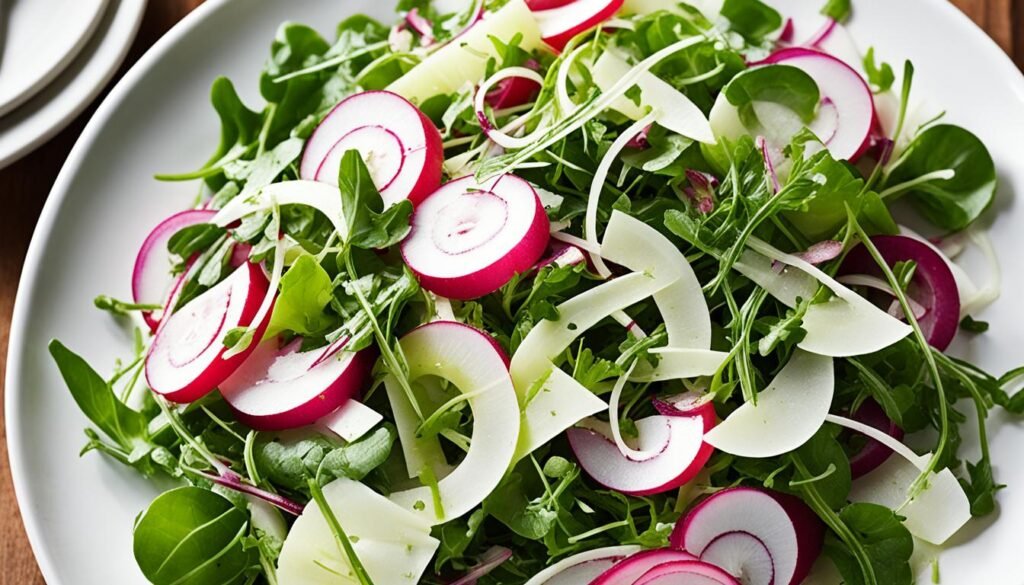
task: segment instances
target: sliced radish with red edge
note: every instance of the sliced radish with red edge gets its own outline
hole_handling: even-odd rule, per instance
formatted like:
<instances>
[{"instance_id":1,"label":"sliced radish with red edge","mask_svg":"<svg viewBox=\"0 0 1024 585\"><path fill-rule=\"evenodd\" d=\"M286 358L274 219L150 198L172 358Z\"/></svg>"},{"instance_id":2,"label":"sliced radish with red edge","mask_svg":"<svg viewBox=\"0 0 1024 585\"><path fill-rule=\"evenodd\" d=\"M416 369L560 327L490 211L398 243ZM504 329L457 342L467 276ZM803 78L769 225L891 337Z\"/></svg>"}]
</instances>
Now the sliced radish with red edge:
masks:
<instances>
[{"instance_id":1,"label":"sliced radish with red edge","mask_svg":"<svg viewBox=\"0 0 1024 585\"><path fill-rule=\"evenodd\" d=\"M574 0L555 7L543 9L537 9L531 6L541 32L541 35L545 42L557 51L561 51L573 37L594 27L615 15L622 7L624 0ZM545 5L554 4L546 1Z\"/></svg>"},{"instance_id":2,"label":"sliced radish with red edge","mask_svg":"<svg viewBox=\"0 0 1024 585\"><path fill-rule=\"evenodd\" d=\"M702 557L711 544L723 535L739 532L747 533L763 543L774 565L774 585L797 585L806 577L822 548L824 527L812 511L799 499L789 495L756 488L737 487L717 492L693 508L682 521L677 523L670 540L673 546ZM742 563L754 563L761 553L756 547L748 552L753 558ZM736 547L730 546L730 553L736 553ZM737 562L735 554L731 554L733 562Z\"/></svg>"},{"instance_id":3,"label":"sliced radish with red edge","mask_svg":"<svg viewBox=\"0 0 1024 585\"><path fill-rule=\"evenodd\" d=\"M549 221L539 197L530 184L516 175L500 175L480 185L472 175L451 181L422 201L412 217L412 230L401 245L403 258L425 289L445 297L461 300L470 300L496 291L516 274L530 270L545 251L549 238Z\"/></svg>"},{"instance_id":4,"label":"sliced radish with red edge","mask_svg":"<svg viewBox=\"0 0 1024 585\"><path fill-rule=\"evenodd\" d=\"M245 350L229 358L222 357L227 350L223 342L227 333L236 328L256 327L254 339L260 339L269 320L258 323L253 322L268 291L269 283L260 265L246 263L218 284L194 299L166 319L158 330L146 358L145 369L147 381L151 389L170 401L182 403L191 402L203 396L218 386L238 368L256 347L255 343Z\"/></svg>"},{"instance_id":5,"label":"sliced radish with red edge","mask_svg":"<svg viewBox=\"0 0 1024 585\"><path fill-rule=\"evenodd\" d=\"M892 267L901 262L912 261L917 265L907 294L924 308L924 315L919 319L919 323L929 343L940 351L947 349L958 331L960 319L960 298L956 280L946 260L930 246L914 238L898 235L872 236L872 241L887 264ZM840 274L864 274L874 276L882 275L882 271L863 244L850 251L840 268Z\"/></svg>"},{"instance_id":6,"label":"sliced radish with red edge","mask_svg":"<svg viewBox=\"0 0 1024 585\"><path fill-rule=\"evenodd\" d=\"M684 551L666 548L639 552L620 561L588 584L591 585L632 585L639 578L656 566L675 561L694 561L699 560L696 556Z\"/></svg>"},{"instance_id":7,"label":"sliced radish with red edge","mask_svg":"<svg viewBox=\"0 0 1024 585\"><path fill-rule=\"evenodd\" d=\"M652 399L652 404L659 413L665 416L683 416L700 417L704 420L706 430L715 426L717 417L713 402L705 395L697 392L687 392L682 394L661 398Z\"/></svg>"},{"instance_id":8,"label":"sliced radish with red edge","mask_svg":"<svg viewBox=\"0 0 1024 585\"><path fill-rule=\"evenodd\" d=\"M700 561L674 561L656 566L635 581L634 585L741 585L731 575L715 565Z\"/></svg>"},{"instance_id":9,"label":"sliced radish with red edge","mask_svg":"<svg viewBox=\"0 0 1024 585\"><path fill-rule=\"evenodd\" d=\"M309 138L300 165L300 178L336 184L342 155L349 150L359 151L386 205L407 199L416 204L440 185L443 159L443 150L441 136L431 120L405 98L387 91L367 91L346 98L331 110Z\"/></svg>"},{"instance_id":10,"label":"sliced radish with red edge","mask_svg":"<svg viewBox=\"0 0 1024 585\"><path fill-rule=\"evenodd\" d=\"M666 416L658 415L636 421L638 440L637 451L627 457L611 439L612 432L608 424L595 419L585 422L586 428L572 428L567 431L569 442L581 466L593 480L610 489L634 496L657 494L677 488L689 481L701 470L714 449L703 441L704 433L714 425L714 418L709 421L701 416Z\"/></svg>"},{"instance_id":11,"label":"sliced radish with red edge","mask_svg":"<svg viewBox=\"0 0 1024 585\"><path fill-rule=\"evenodd\" d=\"M860 74L840 59L819 51L802 48L787 48L774 53L759 64L781 64L796 67L811 76L817 84L823 100L819 117L826 115L834 119L834 130L820 131L826 136L819 136L837 160L855 160L869 148L876 123L875 107L872 92Z\"/></svg>"},{"instance_id":12,"label":"sliced radish with red edge","mask_svg":"<svg viewBox=\"0 0 1024 585\"><path fill-rule=\"evenodd\" d=\"M525 585L586 585L617 563L628 556L640 551L640 547L633 545L624 545L590 550L570 556L550 566L538 573L529 580Z\"/></svg>"},{"instance_id":13,"label":"sliced radish with red edge","mask_svg":"<svg viewBox=\"0 0 1024 585\"><path fill-rule=\"evenodd\" d=\"M491 90L485 96L486 103L495 109L508 108L530 103L538 94L542 86L534 79L521 76L515 76L502 80ZM527 69L538 71L540 67L536 60L530 59L524 65Z\"/></svg>"},{"instance_id":14,"label":"sliced radish with red edge","mask_svg":"<svg viewBox=\"0 0 1024 585\"><path fill-rule=\"evenodd\" d=\"M157 225L145 239L136 256L132 278L132 292L134 302L138 304L162 305L167 301L169 293L173 287L175 280L171 273L171 265L169 261L168 244L174 234L187 227L209 222L217 213L212 210L186 210L170 216ZM152 331L156 331L162 316L162 311L147 311L142 313L143 318Z\"/></svg>"},{"instance_id":15,"label":"sliced radish with red edge","mask_svg":"<svg viewBox=\"0 0 1024 585\"><path fill-rule=\"evenodd\" d=\"M736 578L744 585L774 585L774 563L766 545L758 538L747 532L738 531L722 534L710 542L701 555L700 560L710 563L721 568Z\"/></svg>"},{"instance_id":16,"label":"sliced radish with red edge","mask_svg":"<svg viewBox=\"0 0 1024 585\"><path fill-rule=\"evenodd\" d=\"M873 438L866 438L866 442L861 447L851 454L849 460L852 478L855 479L863 476L883 464L893 453L891 449ZM884 432L898 441L902 441L904 434L903 429L887 416L879 404L871 398L862 403L852 416L853 419Z\"/></svg>"},{"instance_id":17,"label":"sliced radish with red edge","mask_svg":"<svg viewBox=\"0 0 1024 585\"><path fill-rule=\"evenodd\" d=\"M367 383L375 357L373 351L346 352L343 345L330 345L325 348L301 352L302 338L296 338L282 348L279 339L273 338L262 342L241 367L220 385L221 393L241 422L254 429L264 431L286 430L311 424L342 406L345 402L360 395Z\"/></svg>"}]
</instances>

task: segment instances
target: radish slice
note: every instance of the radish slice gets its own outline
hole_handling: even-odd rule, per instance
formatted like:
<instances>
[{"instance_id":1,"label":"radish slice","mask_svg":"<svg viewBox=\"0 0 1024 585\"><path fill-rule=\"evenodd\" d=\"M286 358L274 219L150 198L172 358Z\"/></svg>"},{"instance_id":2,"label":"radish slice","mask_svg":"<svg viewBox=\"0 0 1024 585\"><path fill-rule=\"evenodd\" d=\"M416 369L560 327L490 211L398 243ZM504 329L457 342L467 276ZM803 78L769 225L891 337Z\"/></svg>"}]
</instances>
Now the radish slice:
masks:
<instances>
[{"instance_id":1,"label":"radish slice","mask_svg":"<svg viewBox=\"0 0 1024 585\"><path fill-rule=\"evenodd\" d=\"M707 117L689 98L653 74L646 72L638 80L636 85L640 88L640 100L639 104L624 96L618 98L610 105L613 109L633 120L639 120L645 117L649 110L656 112L656 120L658 124L671 131L704 143L715 144L715 137ZM594 65L592 72L594 82L604 93L633 68L626 61L611 51L605 51Z\"/></svg>"},{"instance_id":2,"label":"radish slice","mask_svg":"<svg viewBox=\"0 0 1024 585\"><path fill-rule=\"evenodd\" d=\"M941 545L956 533L971 519L970 502L961 485L950 469L943 469L928 476L926 489L908 503L907 499L911 489L921 473L927 469L931 454L919 456L902 443L884 432L857 421L829 414L828 422L862 433L881 443L901 457L891 458L873 471L854 482L850 497L851 501L876 503L892 509L905 518L903 523L913 535L933 544Z\"/></svg>"},{"instance_id":3,"label":"radish slice","mask_svg":"<svg viewBox=\"0 0 1024 585\"><path fill-rule=\"evenodd\" d=\"M350 539L355 553L375 584L415 585L424 574L440 542L430 536L430 525L359 482L341 477L323 487L325 500ZM359 585L348 560L341 551L320 507L313 501L291 527L278 560L277 577L279 585Z\"/></svg>"},{"instance_id":4,"label":"radish slice","mask_svg":"<svg viewBox=\"0 0 1024 585\"><path fill-rule=\"evenodd\" d=\"M640 547L633 545L606 547L583 552L564 559L538 573L525 584L527 585L586 585L622 559L640 551Z\"/></svg>"},{"instance_id":5,"label":"radish slice","mask_svg":"<svg viewBox=\"0 0 1024 585\"><path fill-rule=\"evenodd\" d=\"M302 339L298 337L282 348L279 339L271 338L261 343L240 368L220 385L221 393L241 422L256 430L265 431L283 430L309 425L337 409L352 398L360 394L368 381L375 356L372 351L347 352L341 344L328 346L326 350L301 351Z\"/></svg>"},{"instance_id":6,"label":"radish slice","mask_svg":"<svg viewBox=\"0 0 1024 585\"><path fill-rule=\"evenodd\" d=\"M911 327L881 310L813 265L793 255L784 253L763 241L753 237L748 240L748 246L762 257L744 255L745 261L736 265L736 269L761 286L783 303L795 308L797 298L811 299L817 290L816 280L830 289L836 295L827 301L810 305L804 317L803 326L807 334L798 347L824 356L845 357L874 353L889 346L912 333ZM780 274L772 268L770 259L795 268L800 271L783 270ZM775 276L765 275L766 269L772 272Z\"/></svg>"},{"instance_id":7,"label":"radish slice","mask_svg":"<svg viewBox=\"0 0 1024 585\"><path fill-rule=\"evenodd\" d=\"M347 442L354 442L364 436L384 419L382 415L358 401L350 398L334 411L317 421L318 426L338 436Z\"/></svg>"},{"instance_id":8,"label":"radish slice","mask_svg":"<svg viewBox=\"0 0 1024 585\"><path fill-rule=\"evenodd\" d=\"M849 460L852 478L857 479L881 465L892 455L892 451L883 444L874 439L868 438L867 442L858 450L850 456ZM873 399L867 399L857 410L853 415L855 420L886 433L898 441L902 440L904 432L896 423L887 417L884 410Z\"/></svg>"},{"instance_id":9,"label":"radish slice","mask_svg":"<svg viewBox=\"0 0 1024 585\"><path fill-rule=\"evenodd\" d=\"M472 175L451 181L422 201L412 218L412 230L401 245L403 258L425 289L448 298L470 300L498 290L516 274L529 270L542 255L548 243L550 232L547 215L536 192L529 183L513 175L502 175L481 184Z\"/></svg>"},{"instance_id":10,"label":"radish slice","mask_svg":"<svg viewBox=\"0 0 1024 585\"><path fill-rule=\"evenodd\" d=\"M603 573L597 578L589 583L589 585L633 585L635 581L656 566L666 563L677 561L689 561L700 560L693 555L684 551L665 548L638 552L625 558Z\"/></svg>"},{"instance_id":11,"label":"radish slice","mask_svg":"<svg viewBox=\"0 0 1024 585\"><path fill-rule=\"evenodd\" d=\"M865 77L863 57L854 38L846 27L832 19L828 19L825 23L804 45L808 48L822 51L843 61L861 75Z\"/></svg>"},{"instance_id":12,"label":"radish slice","mask_svg":"<svg viewBox=\"0 0 1024 585\"><path fill-rule=\"evenodd\" d=\"M917 265L907 294L924 308L925 314L918 321L929 344L942 351L949 347L959 328L961 305L956 279L942 255L927 245L911 237L881 235L870 238L890 268L899 262L913 261ZM846 256L840 269L840 274L864 274L878 276L883 272L863 245L858 245Z\"/></svg>"},{"instance_id":13,"label":"radish slice","mask_svg":"<svg viewBox=\"0 0 1024 585\"><path fill-rule=\"evenodd\" d=\"M231 329L256 327L257 339L267 327L267 319L253 322L269 289L269 284L262 268L248 262L218 284L193 300L166 319L158 331L146 357L145 370L149 387L168 400L181 403L197 400L215 388L235 371L255 348L255 343L244 351L229 358L223 357L227 350L222 341Z\"/></svg>"},{"instance_id":14,"label":"radish slice","mask_svg":"<svg viewBox=\"0 0 1024 585\"><path fill-rule=\"evenodd\" d=\"M561 7L571 3L575 0L527 0L527 6L533 11L542 11Z\"/></svg>"},{"instance_id":15,"label":"radish slice","mask_svg":"<svg viewBox=\"0 0 1024 585\"><path fill-rule=\"evenodd\" d=\"M539 28L527 5L521 0L511 0L495 13L487 14L461 35L456 42L451 42L439 49L391 84L387 89L417 104L421 105L433 96L448 95L460 91L467 82L475 85L486 76L488 59L502 60L503 56L491 41L492 37L508 45L514 36L521 35L519 47L528 53L543 47Z\"/></svg>"},{"instance_id":16,"label":"radish slice","mask_svg":"<svg viewBox=\"0 0 1024 585\"><path fill-rule=\"evenodd\" d=\"M561 51L573 37L591 29L613 16L622 6L624 0L574 0L562 6L533 12L543 39L548 45L557 51Z\"/></svg>"},{"instance_id":17,"label":"radish slice","mask_svg":"<svg viewBox=\"0 0 1024 585\"><path fill-rule=\"evenodd\" d=\"M721 569L711 564L699 561L674 561L656 566L635 581L635 585L741 585L733 577Z\"/></svg>"},{"instance_id":18,"label":"radish slice","mask_svg":"<svg viewBox=\"0 0 1024 585\"><path fill-rule=\"evenodd\" d=\"M347 150L359 151L386 206L407 199L416 204L439 186L444 157L441 136L431 121L406 99L394 93L386 91L369 91L353 95L343 100L326 116L307 141L300 165L300 177L305 180L315 180L337 186L340 161Z\"/></svg>"},{"instance_id":19,"label":"radish slice","mask_svg":"<svg viewBox=\"0 0 1024 585\"><path fill-rule=\"evenodd\" d=\"M474 430L470 448L461 464L437 484L436 498L441 506L435 505L435 494L426 486L393 493L390 499L432 525L440 524L461 516L481 503L498 485L512 461L519 433L518 403L504 357L487 334L460 323L436 321L415 329L400 340L401 349L409 364L409 380L415 380L424 376L435 376L448 380L465 395L473 414Z\"/></svg>"},{"instance_id":20,"label":"radish slice","mask_svg":"<svg viewBox=\"0 0 1024 585\"><path fill-rule=\"evenodd\" d=\"M835 384L833 359L803 351L795 351L789 361L767 387L757 395L756 403L746 402L704 436L705 442L726 453L743 457L761 458L774 457L794 450L811 438L823 424L831 406Z\"/></svg>"},{"instance_id":21,"label":"radish slice","mask_svg":"<svg viewBox=\"0 0 1024 585\"><path fill-rule=\"evenodd\" d=\"M704 558L704 554L710 549L713 555L736 562L761 576L766 572L764 550L773 566L773 584L778 585L797 585L806 577L822 548L824 528L821 522L803 502L794 496L756 488L738 487L720 491L698 504L675 528L670 540L672 545ZM720 538L742 532L757 540L763 547L752 546L745 550L751 556L741 559L740 554L744 549L743 544L753 544L748 540L734 540L721 544Z\"/></svg>"},{"instance_id":22,"label":"radish slice","mask_svg":"<svg viewBox=\"0 0 1024 585\"><path fill-rule=\"evenodd\" d=\"M700 417L704 419L706 428L712 428L717 420L713 402L710 399L710 395L705 395L695 392L688 392L681 394L664 398L657 398L652 400L652 404L659 413L665 416L687 416Z\"/></svg>"},{"instance_id":23,"label":"radish slice","mask_svg":"<svg viewBox=\"0 0 1024 585\"><path fill-rule=\"evenodd\" d=\"M637 449L631 449L628 456L624 455L611 439L612 430L608 424L595 419L584 421L583 428L574 428L567 431L569 442L580 464L590 477L603 486L628 495L640 496L656 494L675 489L691 480L703 467L714 450L702 440L709 427L704 417L664 416L658 415L636 421L638 436Z\"/></svg>"},{"instance_id":24,"label":"radish slice","mask_svg":"<svg viewBox=\"0 0 1024 585\"><path fill-rule=\"evenodd\" d=\"M774 562L765 543L748 532L738 531L723 534L712 540L702 552L700 560L718 566L732 575L744 585L774 585Z\"/></svg>"},{"instance_id":25,"label":"radish slice","mask_svg":"<svg viewBox=\"0 0 1024 585\"><path fill-rule=\"evenodd\" d=\"M862 76L842 60L821 52L800 48L788 48L776 52L762 63L769 64L781 64L797 67L812 77L817 84L823 99L827 99L834 106L836 115L835 132L829 140L819 136L836 159L855 160L870 146L872 133L876 125L876 118L872 92Z\"/></svg>"},{"instance_id":26,"label":"radish slice","mask_svg":"<svg viewBox=\"0 0 1024 585\"><path fill-rule=\"evenodd\" d=\"M518 75L501 80L492 90L485 93L486 103L496 110L524 105L534 100L543 85L543 78L538 82L534 76ZM540 67L536 60L530 59L525 63L524 70L536 73Z\"/></svg>"},{"instance_id":27,"label":"radish slice","mask_svg":"<svg viewBox=\"0 0 1024 585\"><path fill-rule=\"evenodd\" d=\"M186 210L168 217L155 227L145 239L136 257L132 278L132 293L134 302L138 304L165 304L175 279L171 274L171 268L168 258L168 243L172 236L182 229L194 225L210 222L216 212L209 210ZM152 331L156 331L162 316L162 311L147 311L142 313L143 318Z\"/></svg>"}]
</instances>

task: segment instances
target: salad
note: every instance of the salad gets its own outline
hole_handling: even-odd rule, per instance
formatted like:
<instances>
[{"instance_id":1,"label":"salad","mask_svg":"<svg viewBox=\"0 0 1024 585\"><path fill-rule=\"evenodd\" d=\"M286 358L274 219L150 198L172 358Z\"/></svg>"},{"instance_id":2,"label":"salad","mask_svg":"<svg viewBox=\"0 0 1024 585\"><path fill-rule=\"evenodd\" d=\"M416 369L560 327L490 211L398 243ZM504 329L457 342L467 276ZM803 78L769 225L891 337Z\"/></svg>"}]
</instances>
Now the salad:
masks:
<instances>
[{"instance_id":1,"label":"salad","mask_svg":"<svg viewBox=\"0 0 1024 585\"><path fill-rule=\"evenodd\" d=\"M155 585L262 584L796 585L800 583L910 585L922 570L941 580L937 550L973 517L990 515L998 506L984 423L992 409L1024 412L1024 394L1009 393L1022 370L997 377L945 352L955 338L983 334L989 325L973 317L999 296L999 268L980 220L995 196L996 168L984 144L915 92L913 64L891 65L848 33L849 1L828 0L819 22L796 22L758 0L682 3L666 0L400 0L397 25L358 15L342 20L332 42L305 24L281 25L259 80L262 106L244 103L228 78L216 79L210 96L221 123L220 144L198 171L156 177L197 186L195 204L156 225L136 253L130 300L99 296L95 305L133 328L134 350L106 377L57 340L48 348L90 426L85 445L169 486L134 522L134 555L142 574ZM968 247L989 257L987 274L969 274L955 260ZM963 455L965 440L981 444L980 459Z\"/></svg>"}]
</instances>

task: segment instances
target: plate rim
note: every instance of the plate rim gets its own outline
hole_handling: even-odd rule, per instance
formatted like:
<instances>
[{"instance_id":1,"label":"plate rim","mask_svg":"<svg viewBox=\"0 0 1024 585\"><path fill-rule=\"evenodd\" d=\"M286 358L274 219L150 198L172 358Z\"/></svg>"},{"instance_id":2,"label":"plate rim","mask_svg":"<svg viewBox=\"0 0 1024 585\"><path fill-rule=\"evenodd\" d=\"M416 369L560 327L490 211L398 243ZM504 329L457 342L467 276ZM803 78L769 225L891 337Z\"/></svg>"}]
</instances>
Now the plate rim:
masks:
<instances>
[{"instance_id":1,"label":"plate rim","mask_svg":"<svg viewBox=\"0 0 1024 585\"><path fill-rule=\"evenodd\" d=\"M57 61L55 65L15 95L7 103L0 103L0 116L10 113L33 98L55 80L74 62L96 33L99 26L107 12L112 9L112 0L99 0L99 6L88 25L79 37ZM3 23L4 27L10 26L10 23Z\"/></svg>"},{"instance_id":2,"label":"plate rim","mask_svg":"<svg viewBox=\"0 0 1024 585\"><path fill-rule=\"evenodd\" d=\"M101 103L74 144L51 189L35 227L25 258L15 298L9 336L5 376L4 409L6 413L19 412L22 395L22 372L26 355L25 339L30 299L35 293L40 274L40 259L50 239L59 210L68 196L70 184L79 171L86 154L93 147L97 137L129 93L135 89L142 77L166 54L178 45L180 39L204 20L234 0L206 0L176 24L150 47L114 86ZM51 585L64 585L57 577L56 565L51 553L43 545L43 528L35 514L26 514L23 510L34 510L28 504L33 498L25 468L21 421L14 417L6 419L7 450L16 500L30 545L44 579ZM1006 73L1006 84L1024 98L1024 73L997 42L957 7L947 0L923 0L941 18L951 21L983 49Z\"/></svg>"},{"instance_id":3,"label":"plate rim","mask_svg":"<svg viewBox=\"0 0 1024 585\"><path fill-rule=\"evenodd\" d=\"M96 38L105 19L109 18L112 23L118 19L122 11L133 10L129 33L113 57L103 68L102 74L95 77L89 87L75 103L70 103L64 111L59 111L49 120L39 124L41 128L36 134L5 154L0 153L0 170L16 162L42 145L62 130L91 104L114 76L127 56L140 28L149 0L106 0L106 7L95 25L93 33L87 37L79 51L49 81L16 107L6 112L3 117L17 117L22 110L38 106L40 111L62 98L63 94L49 96L48 101L39 105L36 101L45 97L48 90L53 86L64 82L64 77L70 74L76 62L86 56L85 50ZM41 113L37 111L20 120L12 128L18 128L21 124L31 123ZM76 75L67 79L65 90L75 87L83 70ZM97 51L105 39L101 38L98 42ZM87 62L83 68L90 66Z\"/></svg>"}]
</instances>

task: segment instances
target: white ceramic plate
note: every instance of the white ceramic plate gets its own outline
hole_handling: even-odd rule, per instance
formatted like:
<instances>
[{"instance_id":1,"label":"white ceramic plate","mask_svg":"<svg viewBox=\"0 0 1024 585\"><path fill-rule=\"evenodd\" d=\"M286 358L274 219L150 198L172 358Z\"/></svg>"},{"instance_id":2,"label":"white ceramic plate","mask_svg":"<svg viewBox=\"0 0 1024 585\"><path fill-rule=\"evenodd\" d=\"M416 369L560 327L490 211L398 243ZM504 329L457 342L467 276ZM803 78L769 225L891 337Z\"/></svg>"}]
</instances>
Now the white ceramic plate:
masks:
<instances>
[{"instance_id":1,"label":"white ceramic plate","mask_svg":"<svg viewBox=\"0 0 1024 585\"><path fill-rule=\"evenodd\" d=\"M314 23L328 36L342 16L363 11L388 21L392 3L372 0L252 0L228 2L215 0L204 5L160 41L115 88L82 135L50 195L30 250L13 321L7 378L8 437L14 477L27 530L49 585L143 583L132 558L131 533L132 521L158 491L157 486L97 454L78 458L86 422L69 396L45 349L48 339L58 337L99 367L108 367L129 348L129 336L106 315L92 309L92 298L101 292L127 298L133 253L152 223L193 201L193 185L158 183L151 179L154 172L187 170L199 165L217 142L219 125L207 101L209 84L222 73L236 80L243 95L256 105L257 76L278 23L286 19ZM920 74L919 91L930 93L948 106L951 119L977 132L991 148L1003 181L992 235L1007 261L1004 299L980 316L993 324L991 332L958 351L998 373L1022 362L1024 273L1015 257L1024 246L1024 209L1014 203L1011 194L1024 190L1024 169L1018 144L1024 133L1024 79L990 39L943 0L905 0L885 3L860 0L852 29L887 59L913 58ZM941 559L943 584L991 583L1022 585L1019 526L1024 525L1024 468L1019 457L1024 431L995 416L990 430L999 479L1012 487L999 493L1000 512L983 523L967 527Z\"/></svg>"},{"instance_id":2,"label":"white ceramic plate","mask_svg":"<svg viewBox=\"0 0 1024 585\"><path fill-rule=\"evenodd\" d=\"M6 0L0 3L0 92L0 116L8 112L40 90L69 64L89 39L104 12L108 0Z\"/></svg>"},{"instance_id":3,"label":"white ceramic plate","mask_svg":"<svg viewBox=\"0 0 1024 585\"><path fill-rule=\"evenodd\" d=\"M62 71L30 99L0 118L0 169L16 160L50 138L62 129L82 111L99 93L116 71L127 53L135 36L145 10L146 0L104 0L105 9L101 12L93 31L78 53ZM57 6L62 4L77 5L78 0L59 2L45 0L42 4L49 4L57 15L70 9ZM23 5L34 5L39 0L0 0L5 5L11 2L17 10ZM6 78L0 74L0 87L5 87ZM95 0L82 0L82 4L97 4Z\"/></svg>"}]
</instances>

